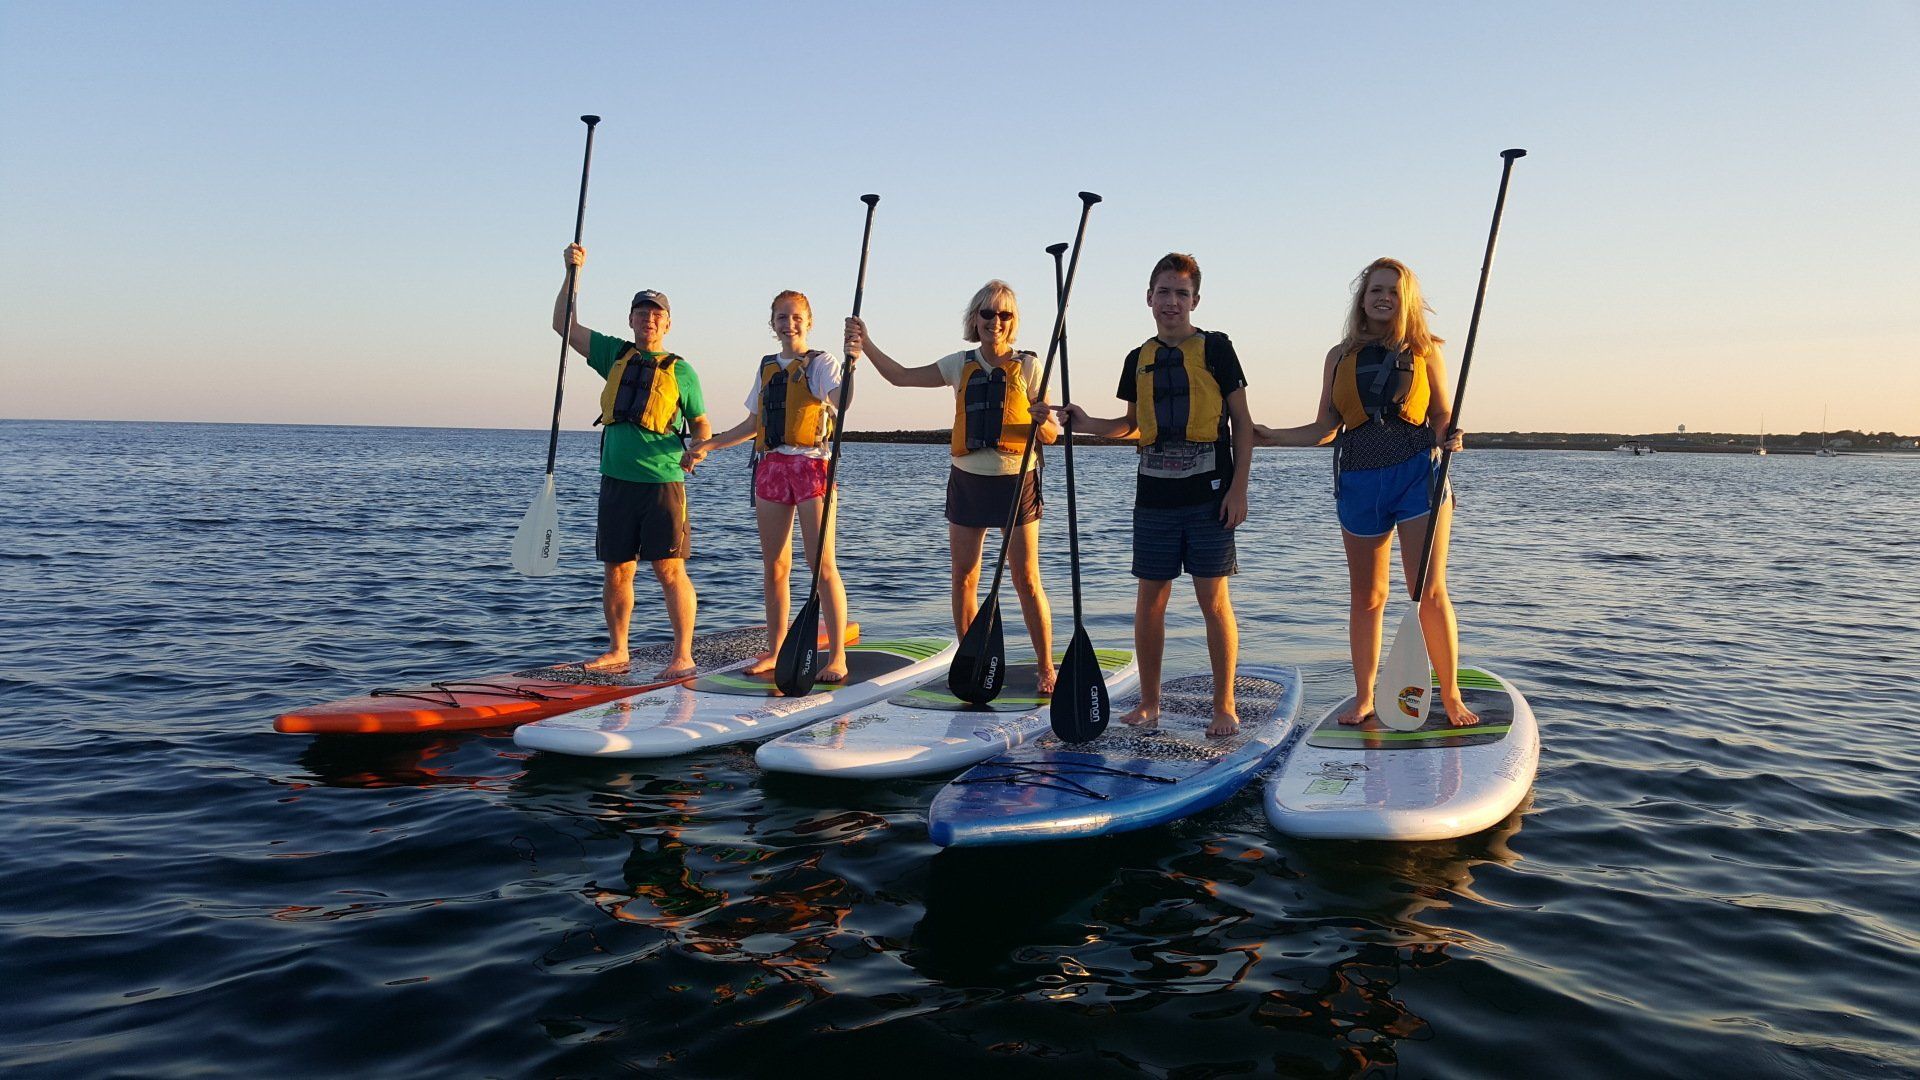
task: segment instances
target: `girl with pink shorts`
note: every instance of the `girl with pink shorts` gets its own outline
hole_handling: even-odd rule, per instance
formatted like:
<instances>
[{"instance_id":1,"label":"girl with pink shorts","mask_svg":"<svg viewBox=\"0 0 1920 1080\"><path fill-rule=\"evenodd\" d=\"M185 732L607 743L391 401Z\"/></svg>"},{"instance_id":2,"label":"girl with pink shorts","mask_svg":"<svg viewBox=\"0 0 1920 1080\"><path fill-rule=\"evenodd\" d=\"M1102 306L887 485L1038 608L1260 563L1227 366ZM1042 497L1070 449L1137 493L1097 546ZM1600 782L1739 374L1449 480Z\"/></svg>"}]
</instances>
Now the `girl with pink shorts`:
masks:
<instances>
[{"instance_id":1,"label":"girl with pink shorts","mask_svg":"<svg viewBox=\"0 0 1920 1080\"><path fill-rule=\"evenodd\" d=\"M830 651L817 679L831 683L846 678L846 597L834 556L833 522L821 520L831 437L840 406L841 368L831 355L807 347L812 320L810 304L803 294L790 290L779 293L772 302L770 325L781 346L778 352L761 358L746 401L747 417L734 427L693 445L692 452L701 454L753 440L759 457L752 486L763 559L763 580L769 647L746 672L756 674L772 670L789 624L789 583L793 523L798 516L808 566L819 565L820 589Z\"/></svg>"}]
</instances>

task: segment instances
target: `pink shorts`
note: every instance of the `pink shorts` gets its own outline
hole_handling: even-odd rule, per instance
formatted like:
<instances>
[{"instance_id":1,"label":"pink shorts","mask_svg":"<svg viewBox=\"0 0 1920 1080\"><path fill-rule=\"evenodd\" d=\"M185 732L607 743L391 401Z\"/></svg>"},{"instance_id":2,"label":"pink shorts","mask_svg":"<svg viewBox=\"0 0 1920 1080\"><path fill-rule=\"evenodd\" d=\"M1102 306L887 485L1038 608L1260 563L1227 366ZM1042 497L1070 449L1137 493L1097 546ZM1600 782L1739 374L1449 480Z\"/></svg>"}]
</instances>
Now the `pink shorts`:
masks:
<instances>
[{"instance_id":1,"label":"pink shorts","mask_svg":"<svg viewBox=\"0 0 1920 1080\"><path fill-rule=\"evenodd\" d=\"M760 459L754 478L754 492L758 498L780 504L795 506L808 500L825 497L828 461L807 456L769 452Z\"/></svg>"}]
</instances>

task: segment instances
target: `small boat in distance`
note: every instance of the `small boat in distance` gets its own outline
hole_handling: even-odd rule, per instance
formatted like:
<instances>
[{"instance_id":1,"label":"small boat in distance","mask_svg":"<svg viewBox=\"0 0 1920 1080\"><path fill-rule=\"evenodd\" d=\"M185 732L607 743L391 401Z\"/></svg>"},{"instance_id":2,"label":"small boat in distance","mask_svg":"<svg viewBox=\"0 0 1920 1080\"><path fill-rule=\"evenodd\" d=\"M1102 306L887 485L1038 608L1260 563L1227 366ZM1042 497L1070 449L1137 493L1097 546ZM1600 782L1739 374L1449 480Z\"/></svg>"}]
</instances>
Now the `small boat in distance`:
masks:
<instances>
[{"instance_id":1,"label":"small boat in distance","mask_svg":"<svg viewBox=\"0 0 1920 1080\"><path fill-rule=\"evenodd\" d=\"M1819 445L1813 455L1817 457L1830 458L1838 456L1837 452L1827 445L1827 409L1823 406L1822 432Z\"/></svg>"},{"instance_id":2,"label":"small boat in distance","mask_svg":"<svg viewBox=\"0 0 1920 1080\"><path fill-rule=\"evenodd\" d=\"M1763 416L1759 438L1759 443L1754 453L1758 456L1767 456L1768 452L1765 443L1766 434L1765 429L1764 418Z\"/></svg>"},{"instance_id":3,"label":"small boat in distance","mask_svg":"<svg viewBox=\"0 0 1920 1080\"><path fill-rule=\"evenodd\" d=\"M1630 440L1625 443L1615 447L1615 452L1624 453L1630 453L1635 456L1650 455L1656 452L1651 445L1635 440Z\"/></svg>"}]
</instances>

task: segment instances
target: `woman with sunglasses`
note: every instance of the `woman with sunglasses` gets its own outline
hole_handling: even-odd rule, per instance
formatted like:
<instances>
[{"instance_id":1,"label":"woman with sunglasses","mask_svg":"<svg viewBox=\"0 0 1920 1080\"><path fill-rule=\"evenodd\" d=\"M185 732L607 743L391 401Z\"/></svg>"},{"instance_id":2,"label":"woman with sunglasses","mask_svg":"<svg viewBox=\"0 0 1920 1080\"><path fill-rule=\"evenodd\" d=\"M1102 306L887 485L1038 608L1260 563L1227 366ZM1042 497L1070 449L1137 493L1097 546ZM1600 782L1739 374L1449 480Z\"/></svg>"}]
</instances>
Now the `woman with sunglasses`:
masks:
<instances>
[{"instance_id":1,"label":"woman with sunglasses","mask_svg":"<svg viewBox=\"0 0 1920 1080\"><path fill-rule=\"evenodd\" d=\"M888 382L901 387L953 387L955 404L945 508L951 548L952 611L956 636L963 636L978 610L977 590L987 529L1004 529L1016 496L1020 503L1009 553L1009 572L1037 658L1040 691L1050 692L1055 682L1049 606L1039 578L1038 525L1042 511L1037 452L1023 479L1019 470L1028 437L1042 408L1036 354L1014 348L1020 318L1014 291L1003 281L991 280L975 293L963 316L963 338L978 347L955 352L927 365L906 368L874 345L861 318L847 319L845 347L849 358L865 355ZM1054 443L1060 427L1050 418L1038 427L1038 442Z\"/></svg>"},{"instance_id":2,"label":"woman with sunglasses","mask_svg":"<svg viewBox=\"0 0 1920 1080\"><path fill-rule=\"evenodd\" d=\"M1404 573L1410 587L1416 578L1431 513L1434 533L1427 588L1419 609L1422 631L1449 723L1456 727L1476 724L1479 718L1464 704L1457 683L1458 629L1444 580L1453 502L1449 491L1431 493L1439 447L1460 448L1460 433L1451 431L1451 409L1438 337L1429 330L1420 285L1412 271L1397 259L1381 258L1368 265L1355 280L1343 340L1327 353L1316 420L1298 427L1277 429L1256 425L1256 441L1271 446L1335 444L1335 500L1350 577L1350 645L1356 690L1354 709L1340 717L1341 724L1380 728L1374 705L1374 675L1380 659L1384 611L1390 586L1390 551L1394 534L1399 534Z\"/></svg>"}]
</instances>

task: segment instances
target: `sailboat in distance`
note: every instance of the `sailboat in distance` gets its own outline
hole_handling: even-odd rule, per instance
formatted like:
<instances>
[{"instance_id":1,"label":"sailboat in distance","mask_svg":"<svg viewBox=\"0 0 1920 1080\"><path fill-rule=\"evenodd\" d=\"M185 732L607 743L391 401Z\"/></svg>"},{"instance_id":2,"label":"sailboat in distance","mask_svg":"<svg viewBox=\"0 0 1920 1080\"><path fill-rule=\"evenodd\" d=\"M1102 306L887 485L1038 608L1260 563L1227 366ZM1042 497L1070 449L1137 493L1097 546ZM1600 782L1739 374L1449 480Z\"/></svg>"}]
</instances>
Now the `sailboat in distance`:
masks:
<instances>
[{"instance_id":1,"label":"sailboat in distance","mask_svg":"<svg viewBox=\"0 0 1920 1080\"><path fill-rule=\"evenodd\" d=\"M1827 408L1823 405L1822 433L1819 445L1813 455L1817 457L1832 458L1838 456L1837 452L1827 445Z\"/></svg>"},{"instance_id":2,"label":"sailboat in distance","mask_svg":"<svg viewBox=\"0 0 1920 1080\"><path fill-rule=\"evenodd\" d=\"M1766 433L1765 429L1764 414L1762 420L1758 446L1754 452L1758 456L1767 456L1768 452L1765 443Z\"/></svg>"}]
</instances>

